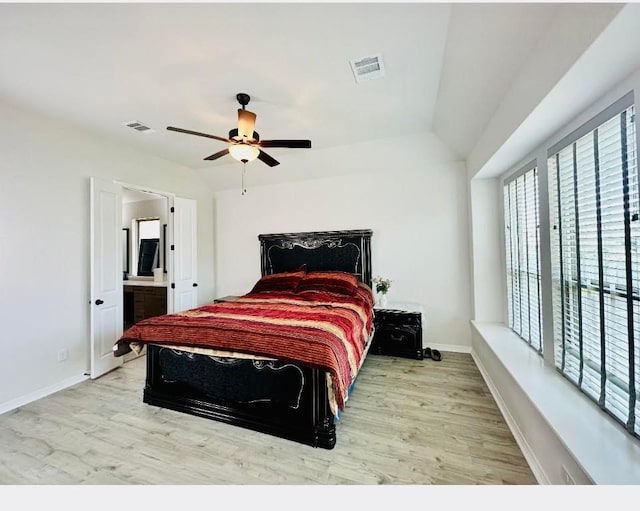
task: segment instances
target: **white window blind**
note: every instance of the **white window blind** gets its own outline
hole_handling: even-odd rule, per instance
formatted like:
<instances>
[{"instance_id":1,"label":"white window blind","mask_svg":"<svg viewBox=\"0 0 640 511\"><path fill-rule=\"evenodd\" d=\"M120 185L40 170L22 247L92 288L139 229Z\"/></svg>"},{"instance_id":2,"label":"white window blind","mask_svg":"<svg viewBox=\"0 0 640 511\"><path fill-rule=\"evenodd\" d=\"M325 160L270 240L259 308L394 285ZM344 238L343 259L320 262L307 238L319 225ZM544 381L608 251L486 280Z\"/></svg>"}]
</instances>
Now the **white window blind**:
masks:
<instances>
[{"instance_id":1,"label":"white window blind","mask_svg":"<svg viewBox=\"0 0 640 511\"><path fill-rule=\"evenodd\" d=\"M506 255L508 316L509 327L540 353L542 353L542 317L540 283L539 226L538 167L526 166L525 171L516 173L504 186L505 237Z\"/></svg>"},{"instance_id":2,"label":"white window blind","mask_svg":"<svg viewBox=\"0 0 640 511\"><path fill-rule=\"evenodd\" d=\"M551 227L555 362L558 369L603 409L625 425L628 431L636 436L640 434L638 419L640 411L636 397L640 378L639 342L640 322L639 264L640 214L634 109L631 96L627 96L585 125L577 131L549 150L548 168L551 198L550 205Z\"/></svg>"}]
</instances>

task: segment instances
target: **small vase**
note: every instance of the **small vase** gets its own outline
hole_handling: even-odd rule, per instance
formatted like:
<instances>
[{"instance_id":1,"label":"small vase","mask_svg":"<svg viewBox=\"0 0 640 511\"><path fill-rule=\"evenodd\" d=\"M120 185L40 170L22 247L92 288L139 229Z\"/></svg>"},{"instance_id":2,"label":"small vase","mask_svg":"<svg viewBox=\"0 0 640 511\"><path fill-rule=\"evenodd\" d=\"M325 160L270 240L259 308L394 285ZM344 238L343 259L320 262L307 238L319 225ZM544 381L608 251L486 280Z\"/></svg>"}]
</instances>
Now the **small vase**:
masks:
<instances>
[{"instance_id":1,"label":"small vase","mask_svg":"<svg viewBox=\"0 0 640 511\"><path fill-rule=\"evenodd\" d=\"M381 308L385 308L387 305L387 298L386 294L380 294L379 297L378 303Z\"/></svg>"}]
</instances>

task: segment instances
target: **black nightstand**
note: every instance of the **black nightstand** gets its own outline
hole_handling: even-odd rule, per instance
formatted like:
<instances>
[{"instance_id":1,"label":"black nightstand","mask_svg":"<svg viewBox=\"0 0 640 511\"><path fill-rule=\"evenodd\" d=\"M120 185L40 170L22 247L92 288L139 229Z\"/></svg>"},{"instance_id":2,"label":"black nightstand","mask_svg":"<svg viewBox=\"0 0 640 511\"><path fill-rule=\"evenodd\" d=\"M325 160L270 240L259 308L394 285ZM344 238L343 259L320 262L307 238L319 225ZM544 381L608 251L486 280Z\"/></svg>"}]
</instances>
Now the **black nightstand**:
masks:
<instances>
[{"instance_id":1,"label":"black nightstand","mask_svg":"<svg viewBox=\"0 0 640 511\"><path fill-rule=\"evenodd\" d=\"M375 332L371 348L371 353L382 355L392 355L423 360L422 337L422 313L395 309L375 309L374 323L375 327Z\"/></svg>"},{"instance_id":2,"label":"black nightstand","mask_svg":"<svg viewBox=\"0 0 640 511\"><path fill-rule=\"evenodd\" d=\"M227 295L227 296L216 298L214 299L213 303L220 303L228 301L231 301L239 297L236 295Z\"/></svg>"}]
</instances>

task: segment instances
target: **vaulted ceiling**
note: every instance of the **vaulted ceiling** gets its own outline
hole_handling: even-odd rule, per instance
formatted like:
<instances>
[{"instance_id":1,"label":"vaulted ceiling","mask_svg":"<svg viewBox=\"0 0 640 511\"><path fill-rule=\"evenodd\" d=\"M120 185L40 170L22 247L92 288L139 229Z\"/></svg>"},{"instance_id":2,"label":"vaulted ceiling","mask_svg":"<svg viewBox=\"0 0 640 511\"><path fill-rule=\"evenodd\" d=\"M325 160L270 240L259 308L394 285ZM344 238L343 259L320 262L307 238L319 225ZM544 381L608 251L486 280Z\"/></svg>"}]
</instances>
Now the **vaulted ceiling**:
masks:
<instances>
[{"instance_id":1,"label":"vaulted ceiling","mask_svg":"<svg viewBox=\"0 0 640 511\"><path fill-rule=\"evenodd\" d=\"M168 125L224 136L236 125L236 92L251 94L249 109L257 113L256 129L263 139L292 138L311 139L316 150L432 130L461 159L467 158L503 100L544 43L548 28L559 15L601 17L594 26L605 26L621 6L586 4L339 3L51 4L4 4L0 4L0 100L54 117L109 140L134 146L141 150L194 169L216 167L229 161L203 162L204 157L225 147L222 142L165 131ZM357 84L350 67L349 60L381 53L386 76ZM135 119L153 127L154 133L140 133L123 125ZM269 154L283 161L287 149L272 149ZM597 37L596 29L585 42Z\"/></svg>"}]
</instances>

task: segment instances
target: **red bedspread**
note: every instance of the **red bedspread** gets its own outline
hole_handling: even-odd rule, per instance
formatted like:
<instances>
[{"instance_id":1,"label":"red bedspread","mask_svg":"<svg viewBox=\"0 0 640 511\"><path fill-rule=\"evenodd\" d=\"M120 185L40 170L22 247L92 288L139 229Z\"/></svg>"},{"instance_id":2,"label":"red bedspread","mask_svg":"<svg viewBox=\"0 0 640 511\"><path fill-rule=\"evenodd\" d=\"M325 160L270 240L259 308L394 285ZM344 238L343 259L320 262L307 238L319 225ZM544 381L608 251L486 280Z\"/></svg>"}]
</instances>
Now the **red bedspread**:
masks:
<instances>
[{"instance_id":1,"label":"red bedspread","mask_svg":"<svg viewBox=\"0 0 640 511\"><path fill-rule=\"evenodd\" d=\"M358 292L355 297L319 291L297 292L265 292L249 294L232 301L203 306L178 313L149 318L136 324L124 333L117 345L131 342L195 346L271 357L295 362L325 370L331 374L338 408L344 409L348 389L355 378L361 364L362 355L371 330L373 309L371 301Z\"/></svg>"}]
</instances>

